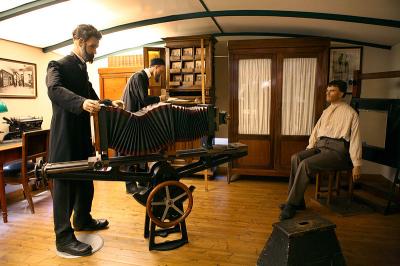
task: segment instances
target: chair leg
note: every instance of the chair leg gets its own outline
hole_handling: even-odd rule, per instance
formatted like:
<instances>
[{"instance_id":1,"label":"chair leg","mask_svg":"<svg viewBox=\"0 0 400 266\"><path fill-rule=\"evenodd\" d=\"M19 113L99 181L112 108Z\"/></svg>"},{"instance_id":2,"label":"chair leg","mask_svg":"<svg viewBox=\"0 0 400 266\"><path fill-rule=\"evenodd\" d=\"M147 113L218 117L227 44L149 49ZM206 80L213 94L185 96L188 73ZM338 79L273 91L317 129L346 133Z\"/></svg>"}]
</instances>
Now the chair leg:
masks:
<instances>
[{"instance_id":1,"label":"chair leg","mask_svg":"<svg viewBox=\"0 0 400 266\"><path fill-rule=\"evenodd\" d=\"M317 173L316 176L315 194L315 200L318 200L319 196L320 188L320 173Z\"/></svg>"},{"instance_id":2,"label":"chair leg","mask_svg":"<svg viewBox=\"0 0 400 266\"><path fill-rule=\"evenodd\" d=\"M29 185L27 181L23 181L22 185L23 187L24 193L28 202L28 203L32 214L36 213L34 211L33 199L32 201L31 191L29 187Z\"/></svg>"},{"instance_id":3,"label":"chair leg","mask_svg":"<svg viewBox=\"0 0 400 266\"><path fill-rule=\"evenodd\" d=\"M327 205L329 205L331 200L332 194L333 178L336 174L333 174L333 176L330 172L329 174L329 177L328 190Z\"/></svg>"},{"instance_id":4,"label":"chair leg","mask_svg":"<svg viewBox=\"0 0 400 266\"><path fill-rule=\"evenodd\" d=\"M338 197L340 193L341 179L341 172L339 171L337 171L335 176L336 180L335 191L336 189L336 194Z\"/></svg>"}]
</instances>

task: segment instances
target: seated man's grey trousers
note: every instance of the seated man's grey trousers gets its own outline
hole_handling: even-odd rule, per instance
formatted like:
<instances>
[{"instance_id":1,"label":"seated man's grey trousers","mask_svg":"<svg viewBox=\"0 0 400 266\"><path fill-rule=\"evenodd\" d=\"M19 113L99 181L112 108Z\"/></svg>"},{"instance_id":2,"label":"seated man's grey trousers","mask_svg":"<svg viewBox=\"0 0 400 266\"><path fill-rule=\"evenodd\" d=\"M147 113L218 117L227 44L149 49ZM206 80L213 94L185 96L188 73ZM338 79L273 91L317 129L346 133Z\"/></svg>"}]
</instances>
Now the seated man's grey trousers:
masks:
<instances>
[{"instance_id":1,"label":"seated man's grey trousers","mask_svg":"<svg viewBox=\"0 0 400 266\"><path fill-rule=\"evenodd\" d=\"M353 168L348 149L349 145L347 141L328 138L322 138L316 143L316 147L311 149L305 150L295 154L291 158L291 170L289 184L289 193L287 203L293 205L300 205L304 197L304 194L311 177L315 176L317 172L322 171L347 170Z\"/></svg>"}]
</instances>

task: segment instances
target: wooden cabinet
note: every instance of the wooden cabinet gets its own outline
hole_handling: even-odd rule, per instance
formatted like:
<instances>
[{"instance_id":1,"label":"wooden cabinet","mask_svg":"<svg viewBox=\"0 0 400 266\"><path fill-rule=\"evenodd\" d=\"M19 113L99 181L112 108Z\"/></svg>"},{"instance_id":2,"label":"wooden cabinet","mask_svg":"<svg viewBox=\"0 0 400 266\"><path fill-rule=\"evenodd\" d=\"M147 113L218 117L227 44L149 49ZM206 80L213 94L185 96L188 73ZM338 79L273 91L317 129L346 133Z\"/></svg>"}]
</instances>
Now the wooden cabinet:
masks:
<instances>
[{"instance_id":1,"label":"wooden cabinet","mask_svg":"<svg viewBox=\"0 0 400 266\"><path fill-rule=\"evenodd\" d=\"M99 68L100 98L103 99L109 99L114 100L121 99L125 86L130 77L136 72L142 71L145 68L149 68L151 59L158 57L165 60L165 49L161 47L143 47L143 55L117 56L113 56L109 58L109 64L111 63L117 67ZM148 95L158 96L161 95L161 89L165 88L165 75L162 75L159 82L156 82L153 75L149 81L149 88ZM136 64L133 67L132 64Z\"/></svg>"},{"instance_id":2,"label":"wooden cabinet","mask_svg":"<svg viewBox=\"0 0 400 266\"><path fill-rule=\"evenodd\" d=\"M238 160L233 163L232 173L255 175L284 176L289 176L291 155L306 148L312 128L322 113L324 106L328 72L329 40L314 38L293 38L289 39L254 40L248 41L228 41L230 80L229 78L230 98L230 112L232 119L229 130L229 142L240 142L248 145L248 156Z\"/></svg>"},{"instance_id":3,"label":"wooden cabinet","mask_svg":"<svg viewBox=\"0 0 400 266\"><path fill-rule=\"evenodd\" d=\"M213 62L214 38L209 35L202 35L200 36L193 36L170 38L164 38L166 45L166 86L170 97L174 97L200 103L202 102L202 83L204 81L205 103L214 103ZM201 48L203 42L203 51Z\"/></svg>"},{"instance_id":4,"label":"wooden cabinet","mask_svg":"<svg viewBox=\"0 0 400 266\"><path fill-rule=\"evenodd\" d=\"M122 67L100 68L98 70L99 75L100 93L100 99L107 99L116 100L121 99L125 86L127 82L132 75L134 73L143 69L144 68L139 66L137 67Z\"/></svg>"}]
</instances>

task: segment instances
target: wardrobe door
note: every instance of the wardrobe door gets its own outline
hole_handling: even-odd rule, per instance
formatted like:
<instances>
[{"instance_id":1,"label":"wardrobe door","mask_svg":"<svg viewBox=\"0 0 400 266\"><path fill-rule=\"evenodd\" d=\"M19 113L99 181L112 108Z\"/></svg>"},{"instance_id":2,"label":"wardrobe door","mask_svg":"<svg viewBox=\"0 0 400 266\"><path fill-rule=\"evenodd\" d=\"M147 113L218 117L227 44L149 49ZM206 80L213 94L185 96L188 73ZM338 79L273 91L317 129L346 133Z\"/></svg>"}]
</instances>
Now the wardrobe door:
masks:
<instances>
[{"instance_id":1,"label":"wardrobe door","mask_svg":"<svg viewBox=\"0 0 400 266\"><path fill-rule=\"evenodd\" d=\"M234 167L258 169L273 169L273 151L272 138L274 126L272 117L273 109L272 74L273 76L273 59L268 57L255 55L251 57L240 56L234 57L234 62L237 74L235 78L237 83L233 88L234 106L234 123L232 135L235 140L248 145L248 156L240 159L234 164Z\"/></svg>"},{"instance_id":2,"label":"wardrobe door","mask_svg":"<svg viewBox=\"0 0 400 266\"><path fill-rule=\"evenodd\" d=\"M278 68L282 70L282 74L279 80L279 86L281 93L281 97L279 109L281 111L279 124L278 127L279 129L276 136L276 145L277 155L275 159L275 166L279 169L290 169L290 162L291 156L299 151L304 150L308 144L308 140L315 123L317 92L318 68L318 54L306 56L302 55L294 56L278 56Z\"/></svg>"}]
</instances>

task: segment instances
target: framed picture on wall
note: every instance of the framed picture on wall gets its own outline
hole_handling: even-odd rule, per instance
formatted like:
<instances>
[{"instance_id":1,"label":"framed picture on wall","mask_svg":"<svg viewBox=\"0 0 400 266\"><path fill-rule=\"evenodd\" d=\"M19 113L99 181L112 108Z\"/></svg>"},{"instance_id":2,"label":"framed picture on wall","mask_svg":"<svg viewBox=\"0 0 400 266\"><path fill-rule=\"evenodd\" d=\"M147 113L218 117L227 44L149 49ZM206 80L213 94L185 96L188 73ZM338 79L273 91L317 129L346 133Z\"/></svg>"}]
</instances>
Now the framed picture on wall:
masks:
<instances>
[{"instance_id":1,"label":"framed picture on wall","mask_svg":"<svg viewBox=\"0 0 400 266\"><path fill-rule=\"evenodd\" d=\"M362 62L362 47L332 47L330 50L330 61L329 68L330 66L329 75L329 81L338 79L342 80L346 82L348 86L347 92L350 94L352 93L354 80L353 76L354 70L361 70Z\"/></svg>"},{"instance_id":2,"label":"framed picture on wall","mask_svg":"<svg viewBox=\"0 0 400 266\"><path fill-rule=\"evenodd\" d=\"M37 98L36 68L36 64L25 62L7 59L0 58L0 97L17 98Z\"/></svg>"}]
</instances>

